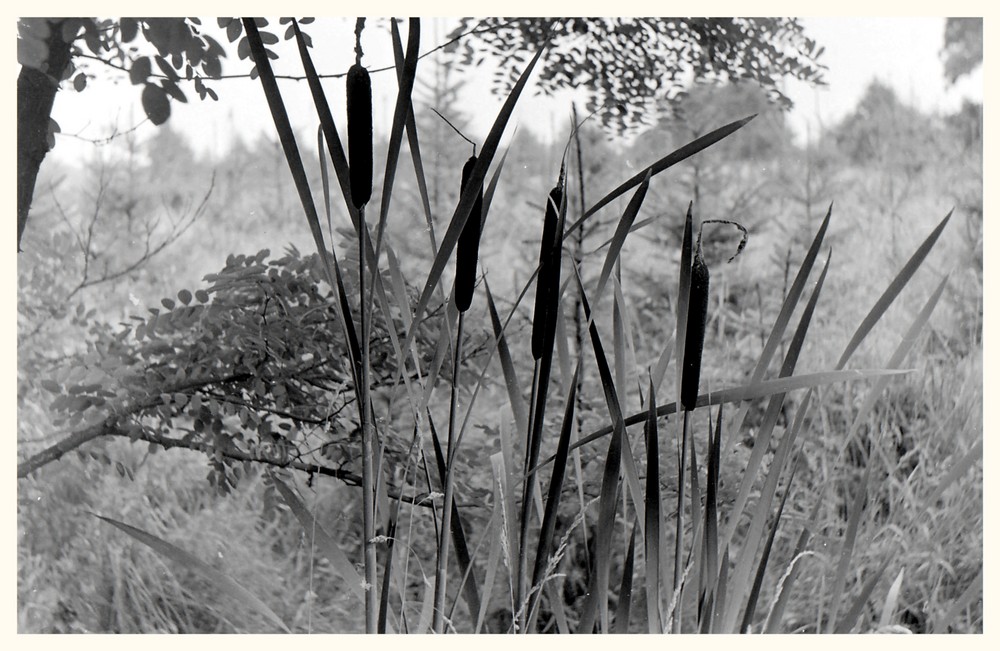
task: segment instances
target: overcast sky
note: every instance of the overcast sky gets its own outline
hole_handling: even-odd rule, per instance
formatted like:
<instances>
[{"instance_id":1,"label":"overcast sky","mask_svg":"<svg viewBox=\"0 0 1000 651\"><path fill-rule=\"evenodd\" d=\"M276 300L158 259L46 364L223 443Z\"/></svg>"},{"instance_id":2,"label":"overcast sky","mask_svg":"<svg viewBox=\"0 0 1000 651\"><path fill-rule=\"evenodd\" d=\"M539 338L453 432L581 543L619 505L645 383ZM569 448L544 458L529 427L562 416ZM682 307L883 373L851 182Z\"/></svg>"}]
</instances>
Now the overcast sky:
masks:
<instances>
[{"instance_id":1,"label":"overcast sky","mask_svg":"<svg viewBox=\"0 0 1000 651\"><path fill-rule=\"evenodd\" d=\"M784 88L796 105L789 119L794 129L803 137L809 124L831 124L850 110L873 78L892 85L902 100L928 112L949 112L958 107L965 96L982 102L983 80L981 71L950 88L944 78L940 54L943 43L944 18L836 18L803 18L806 33L826 48L821 61L828 67L826 87L818 89L794 81ZM172 102L171 126L185 134L199 151L224 151L236 136L249 139L274 130L258 80L225 80L214 84L221 101L200 101L191 88L187 105ZM83 94L66 89L59 93L53 113L63 132L95 140L108 136L116 124L118 131L133 127L145 118L139 103L139 92L122 75L92 80ZM343 72L353 61L353 19L325 19L310 26L314 39L314 58L320 72ZM570 111L571 92L552 99L524 96L514 118L520 128L531 128L545 140ZM489 93L488 74L476 75L467 86L461 109L474 117L471 136L483 139L499 108L502 99ZM312 131L317 122L305 82L282 82L281 86L294 126ZM375 129L388 132L396 84L392 71L372 75L376 106L383 105L375 120ZM392 64L388 33L372 24L364 33L365 63L370 69ZM93 145L69 135L62 135L52 155L66 162L75 162L92 153ZM422 24L421 50L425 52L442 42L454 21L443 19L427 19ZM298 56L284 42L274 47L281 57L275 64L276 73L301 74ZM224 65L224 74L248 73L250 64L237 58L234 51ZM327 94L334 99L343 93L343 80L328 81ZM155 132L156 127L148 123L140 125L135 133L142 139ZM342 102L331 101L339 125L344 125Z\"/></svg>"}]
</instances>

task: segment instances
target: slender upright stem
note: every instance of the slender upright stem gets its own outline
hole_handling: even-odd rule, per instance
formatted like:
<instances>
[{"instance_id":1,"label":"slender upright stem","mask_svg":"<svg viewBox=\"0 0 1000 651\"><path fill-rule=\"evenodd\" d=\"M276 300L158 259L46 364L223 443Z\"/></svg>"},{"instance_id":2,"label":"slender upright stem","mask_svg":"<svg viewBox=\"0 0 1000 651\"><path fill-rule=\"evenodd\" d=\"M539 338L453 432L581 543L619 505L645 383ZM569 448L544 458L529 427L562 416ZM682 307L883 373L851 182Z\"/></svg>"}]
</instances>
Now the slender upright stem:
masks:
<instances>
[{"instance_id":1,"label":"slender upright stem","mask_svg":"<svg viewBox=\"0 0 1000 651\"><path fill-rule=\"evenodd\" d=\"M687 446L689 435L689 417L690 411L684 410L683 417L681 447L681 451L678 469L678 479L677 502L675 546L674 564L673 597L676 601L673 612L673 623L672 632L680 633L682 605L683 541L684 497L685 490L684 469L686 464Z\"/></svg>"},{"instance_id":2,"label":"slender upright stem","mask_svg":"<svg viewBox=\"0 0 1000 651\"><path fill-rule=\"evenodd\" d=\"M522 494L521 518L519 536L515 607L519 610L524 606L527 595L529 575L527 541L531 510L531 502L534 497L535 477L534 473L528 474L532 469L531 451L533 447L533 438L539 434L535 430L535 421L537 411L541 360L536 360L534 367L531 398L529 409L528 429L525 445L524 472L524 483ZM524 621L519 621L522 633L527 631L527 617L530 613L525 613Z\"/></svg>"},{"instance_id":3,"label":"slender upright stem","mask_svg":"<svg viewBox=\"0 0 1000 651\"><path fill-rule=\"evenodd\" d=\"M375 542L375 514L373 436L370 407L370 343L369 320L365 307L365 276L366 254L365 239L367 232L364 219L365 207L359 208L359 281L361 336L362 343L361 358L361 385L359 411L362 433L363 548L364 548L365 594L365 624L367 633L376 633L378 611L376 586L377 578L377 556Z\"/></svg>"},{"instance_id":4,"label":"slender upright stem","mask_svg":"<svg viewBox=\"0 0 1000 651\"><path fill-rule=\"evenodd\" d=\"M455 427L457 419L457 399L462 343L464 312L459 312L454 351L453 374L451 393L446 459L445 485L442 512L442 525L440 529L436 573L432 630L436 633L444 633L444 621L448 559L452 524L452 506L454 498L454 460L457 450L457 442L455 438Z\"/></svg>"}]
</instances>

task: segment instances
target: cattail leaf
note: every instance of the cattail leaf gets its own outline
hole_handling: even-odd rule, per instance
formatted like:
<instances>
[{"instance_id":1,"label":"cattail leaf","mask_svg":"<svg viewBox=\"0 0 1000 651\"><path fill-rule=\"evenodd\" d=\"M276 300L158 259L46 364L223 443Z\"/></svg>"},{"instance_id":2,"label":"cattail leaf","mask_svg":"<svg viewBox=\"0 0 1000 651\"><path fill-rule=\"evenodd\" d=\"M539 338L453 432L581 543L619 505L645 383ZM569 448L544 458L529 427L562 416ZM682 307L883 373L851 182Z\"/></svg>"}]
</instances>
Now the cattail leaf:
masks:
<instances>
[{"instance_id":1,"label":"cattail leaf","mask_svg":"<svg viewBox=\"0 0 1000 651\"><path fill-rule=\"evenodd\" d=\"M194 571L207 580L229 599L237 603L246 604L286 633L291 632L282 620L262 600L233 579L186 551L150 533L110 518L91 513L95 517L113 526L152 549L160 556Z\"/></svg>"},{"instance_id":2,"label":"cattail leaf","mask_svg":"<svg viewBox=\"0 0 1000 651\"><path fill-rule=\"evenodd\" d=\"M414 313L414 322L419 324L430 302L433 293L445 268L466 221L478 197L478 190L482 185L488 168L498 148L501 137L532 71L545 48L544 45L534 56L525 68L506 99L480 151L476 165L470 175L468 191L463 193L439 248L420 294ZM407 350L416 331L412 329L407 335L406 344L402 347Z\"/></svg>"},{"instance_id":3,"label":"cattail leaf","mask_svg":"<svg viewBox=\"0 0 1000 651\"><path fill-rule=\"evenodd\" d=\"M630 200L617 225L604 260L597 287L593 295L594 307L595 311L600 302L603 292L616 263L619 259L626 238L630 232L634 222L648 190L651 173L651 169L646 174L635 193Z\"/></svg>"},{"instance_id":4,"label":"cattail leaf","mask_svg":"<svg viewBox=\"0 0 1000 651\"><path fill-rule=\"evenodd\" d=\"M292 128L273 73L263 47L257 27L253 19L244 17L243 21L253 59L260 71L260 79L285 156L291 172L317 248L330 284L334 283L331 271L331 266L321 230L318 216Z\"/></svg>"},{"instance_id":5,"label":"cattail leaf","mask_svg":"<svg viewBox=\"0 0 1000 651\"><path fill-rule=\"evenodd\" d=\"M532 621L535 615L540 592L539 591L552 548L559 505L568 463L568 453L575 423L574 412L576 401L576 394L581 367L578 361L566 400L566 404L548 491L541 528L539 534L532 577L527 620Z\"/></svg>"},{"instance_id":6,"label":"cattail leaf","mask_svg":"<svg viewBox=\"0 0 1000 651\"><path fill-rule=\"evenodd\" d=\"M454 546L456 558L459 564L460 571L464 574L472 571L471 562L465 530L460 515L458 506L453 500L450 505L451 509L450 520L450 533ZM432 419L428 413L428 421L431 431L437 469L441 486L445 485L448 469L444 453ZM480 601L477 585L478 584L474 578L472 582L465 582L463 595L469 608L469 613L479 613Z\"/></svg>"},{"instance_id":7,"label":"cattail leaf","mask_svg":"<svg viewBox=\"0 0 1000 651\"><path fill-rule=\"evenodd\" d=\"M419 194L431 247L432 256L437 254L437 246L433 223L429 193L420 148L417 128L411 100L408 109L405 123L409 149L416 179ZM405 65L402 44L398 34L398 30L394 29L392 42L395 67L397 74L397 82L402 85L403 70Z\"/></svg>"},{"instance_id":8,"label":"cattail leaf","mask_svg":"<svg viewBox=\"0 0 1000 651\"><path fill-rule=\"evenodd\" d=\"M899 376L912 371L877 369L861 369L842 371L827 371L774 379L711 392L698 397L696 408L768 397L775 394L845 382L868 380L882 376ZM571 450L581 447L612 433L614 429L613 425L600 428L581 438L571 446ZM657 417L669 416L678 412L677 403L673 402L657 407ZM625 420L625 425L630 426L643 422L647 415L645 411L628 416ZM552 457L539 463L538 468L552 462Z\"/></svg>"},{"instance_id":9,"label":"cattail leaf","mask_svg":"<svg viewBox=\"0 0 1000 651\"><path fill-rule=\"evenodd\" d=\"M413 116L411 94L414 83L419 55L420 31L420 18L410 18L408 22L408 36L406 56L402 63L402 69L397 75L398 89L391 127L381 197L375 252L377 266L387 222L393 186L401 147L403 132L408 120ZM400 39L396 18L390 20L394 51ZM401 63L397 60L396 65L398 70Z\"/></svg>"},{"instance_id":10,"label":"cattail leaf","mask_svg":"<svg viewBox=\"0 0 1000 651\"><path fill-rule=\"evenodd\" d=\"M312 97L320 120L320 124L341 190L347 209L356 228L358 223L358 212L350 198L350 174L347 156L338 134L337 128L319 77L311 58L308 47L298 26L298 22L293 17L292 24L296 38L296 42Z\"/></svg>"},{"instance_id":11,"label":"cattail leaf","mask_svg":"<svg viewBox=\"0 0 1000 651\"><path fill-rule=\"evenodd\" d=\"M862 476L855 486L855 495L850 505L848 519L834 579L830 594L830 609L827 633L834 633L840 624L839 615L843 592L848 572L857 540L857 536L868 495L868 486L874 464L868 463Z\"/></svg>"},{"instance_id":12,"label":"cattail leaf","mask_svg":"<svg viewBox=\"0 0 1000 651\"><path fill-rule=\"evenodd\" d=\"M954 212L950 210L939 224L921 244L889 285L863 320L845 348L835 368L841 370L857 348L909 281L915 273L933 247Z\"/></svg>"},{"instance_id":13,"label":"cattail leaf","mask_svg":"<svg viewBox=\"0 0 1000 651\"><path fill-rule=\"evenodd\" d=\"M929 320L947 285L948 278L944 277L911 324L887 363L885 367L889 369L897 369L901 367L903 362L916 343L922 330ZM861 405L855 412L855 416L847 437L846 442L852 440L863 423L867 422L869 416L881 394L888 385L888 378L880 378L872 386Z\"/></svg>"},{"instance_id":14,"label":"cattail leaf","mask_svg":"<svg viewBox=\"0 0 1000 651\"><path fill-rule=\"evenodd\" d=\"M484 281L488 306L496 344L497 352L499 356L510 403L516 426L519 432L526 432L528 427L528 418L522 396L521 385L516 376L516 371L495 303L488 282Z\"/></svg>"},{"instance_id":15,"label":"cattail leaf","mask_svg":"<svg viewBox=\"0 0 1000 651\"><path fill-rule=\"evenodd\" d=\"M589 593L584 605L577 632L586 633L591 631L597 618L600 613L602 630L607 631L608 620L607 607L612 539L620 484L619 477L626 424L622 416L616 388L604 351L596 325L591 318L590 305L578 273L577 282L585 315L589 323L589 330L599 372L613 426L603 473L599 503L599 513L595 538L594 566L589 585Z\"/></svg>"},{"instance_id":16,"label":"cattail leaf","mask_svg":"<svg viewBox=\"0 0 1000 651\"><path fill-rule=\"evenodd\" d=\"M315 545L320 553L328 559L333 567L358 603L363 603L364 597L363 583L353 564L335 541L309 511L291 488L275 475L271 473L270 478L278 492L300 524L307 542L311 546Z\"/></svg>"},{"instance_id":17,"label":"cattail leaf","mask_svg":"<svg viewBox=\"0 0 1000 651\"><path fill-rule=\"evenodd\" d=\"M795 431L794 426L786 435L781 454L772 461L768 482L762 497L758 499L750 530L738 557L731 579L731 609L726 614L723 624L723 630L730 630L736 625L737 605L740 601L750 573L752 561L756 552L777 483L777 477ZM742 475L732 513L742 513L747 502L764 458L771 448L771 438L780 416L785 394L776 394L770 397L761 425L754 440L750 458ZM829 268L830 260L829 256L800 318L779 372L779 377L789 377L793 373L806 338ZM724 546L732 541L738 518L731 518L722 539ZM802 422L809 395L800 407L795 422Z\"/></svg>"},{"instance_id":18,"label":"cattail leaf","mask_svg":"<svg viewBox=\"0 0 1000 651\"><path fill-rule=\"evenodd\" d=\"M759 561L753 584L747 599L743 617L738 633L749 633L751 627L756 608L773 544L787 499L791 491L791 486L796 468L793 466L783 495L773 519L772 524Z\"/></svg>"},{"instance_id":19,"label":"cattail leaf","mask_svg":"<svg viewBox=\"0 0 1000 651\"><path fill-rule=\"evenodd\" d=\"M456 306L460 313L467 311L471 305L474 292L478 260L478 253L482 223L482 190L480 186L477 198L462 231L457 244L455 286L455 296ZM475 155L468 159L463 168L461 180L461 193L465 192L477 159Z\"/></svg>"},{"instance_id":20,"label":"cattail leaf","mask_svg":"<svg viewBox=\"0 0 1000 651\"><path fill-rule=\"evenodd\" d=\"M602 208L641 183L646 178L647 172L651 177L656 175L727 137L744 126L757 116L755 114L740 120L730 123L694 140L648 166L610 192L597 202L570 226L566 230L567 236L582 226L584 222Z\"/></svg>"},{"instance_id":21,"label":"cattail leaf","mask_svg":"<svg viewBox=\"0 0 1000 651\"><path fill-rule=\"evenodd\" d=\"M490 540L490 546L483 588L484 598L481 602L479 611L476 618L474 633L478 634L482 631L494 584L500 560L501 548L501 542L506 534L501 530L503 519L503 510L504 506L503 493L499 483L503 480L498 464L502 464L502 455L498 453L490 457L494 476L494 495L492 515L483 535Z\"/></svg>"}]
</instances>

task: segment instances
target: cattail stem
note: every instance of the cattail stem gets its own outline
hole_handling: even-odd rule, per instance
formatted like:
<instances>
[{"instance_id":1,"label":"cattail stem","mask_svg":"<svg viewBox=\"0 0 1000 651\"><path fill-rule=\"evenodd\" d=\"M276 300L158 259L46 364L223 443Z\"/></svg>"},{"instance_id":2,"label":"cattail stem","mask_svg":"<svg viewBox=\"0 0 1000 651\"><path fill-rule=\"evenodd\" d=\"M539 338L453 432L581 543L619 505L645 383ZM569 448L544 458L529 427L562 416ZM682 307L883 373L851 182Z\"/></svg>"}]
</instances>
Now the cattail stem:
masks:
<instances>
[{"instance_id":1,"label":"cattail stem","mask_svg":"<svg viewBox=\"0 0 1000 651\"><path fill-rule=\"evenodd\" d=\"M464 318L464 312L459 312L454 350L453 371L446 456L445 486L436 567L432 629L436 633L443 633L447 582L447 572L452 522L452 506L454 498L454 459L457 452L457 442L454 435L457 418L457 404Z\"/></svg>"},{"instance_id":2,"label":"cattail stem","mask_svg":"<svg viewBox=\"0 0 1000 651\"><path fill-rule=\"evenodd\" d=\"M359 378L361 382L360 393L359 416L362 432L363 547L364 551L366 633L377 633L378 606L376 589L377 573L377 551L375 543L375 478L373 432L370 407L370 344L369 319L365 309L365 266L366 262L364 208L363 204L359 210L359 292L361 297L360 308L361 353Z\"/></svg>"},{"instance_id":3,"label":"cattail stem","mask_svg":"<svg viewBox=\"0 0 1000 651\"><path fill-rule=\"evenodd\" d=\"M689 410L684 410L683 418L680 457L678 465L677 503L675 542L673 592L675 603L673 614L673 623L672 630L675 634L681 632L682 601L683 591L682 579L683 573L683 550L684 504L685 489L684 470L686 464L687 448L689 437Z\"/></svg>"},{"instance_id":4,"label":"cattail stem","mask_svg":"<svg viewBox=\"0 0 1000 651\"><path fill-rule=\"evenodd\" d=\"M535 447L534 437L538 434L535 430L535 422L538 410L539 389L542 361L536 360L534 366L529 411L528 430L525 442L525 449L522 496L522 503L519 536L518 557L516 571L516 593L515 606L518 612L523 612L524 616L519 622L520 632L526 632L528 612L523 611L528 591L529 562L528 557L528 532L530 525L531 503L534 497L536 479L531 458L531 452Z\"/></svg>"}]
</instances>

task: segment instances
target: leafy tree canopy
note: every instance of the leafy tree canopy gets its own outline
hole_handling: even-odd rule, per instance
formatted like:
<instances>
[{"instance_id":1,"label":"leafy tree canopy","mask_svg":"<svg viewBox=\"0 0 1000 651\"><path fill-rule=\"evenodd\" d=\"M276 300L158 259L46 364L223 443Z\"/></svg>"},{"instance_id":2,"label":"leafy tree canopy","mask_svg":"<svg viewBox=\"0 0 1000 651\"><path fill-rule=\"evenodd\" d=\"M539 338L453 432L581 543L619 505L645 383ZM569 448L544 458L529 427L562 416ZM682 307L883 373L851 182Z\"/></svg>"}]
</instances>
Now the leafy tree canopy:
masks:
<instances>
[{"instance_id":1,"label":"leafy tree canopy","mask_svg":"<svg viewBox=\"0 0 1000 651\"><path fill-rule=\"evenodd\" d=\"M590 91L588 110L611 106L616 110L602 112L603 125L624 131L652 123L694 79L753 80L766 91L771 100L788 109L792 104L778 87L779 80L788 77L822 85L823 66L817 62L824 49L805 35L800 22L790 18L488 18L480 20L465 17L449 37L472 31L449 49L459 67L477 67L489 53L501 60L494 81L494 90L506 93L527 60L546 42L549 48L545 64L537 76L538 89L549 94L563 88L584 88Z\"/></svg>"},{"instance_id":2,"label":"leafy tree canopy","mask_svg":"<svg viewBox=\"0 0 1000 651\"><path fill-rule=\"evenodd\" d=\"M945 75L949 82L953 84L961 77L971 73L982 63L983 55L983 21L981 17L971 18L948 18L946 22L945 35L945 44L942 51L945 67Z\"/></svg>"}]
</instances>

